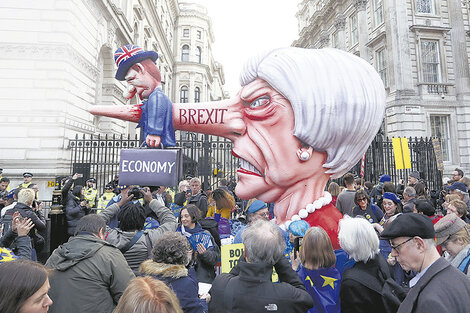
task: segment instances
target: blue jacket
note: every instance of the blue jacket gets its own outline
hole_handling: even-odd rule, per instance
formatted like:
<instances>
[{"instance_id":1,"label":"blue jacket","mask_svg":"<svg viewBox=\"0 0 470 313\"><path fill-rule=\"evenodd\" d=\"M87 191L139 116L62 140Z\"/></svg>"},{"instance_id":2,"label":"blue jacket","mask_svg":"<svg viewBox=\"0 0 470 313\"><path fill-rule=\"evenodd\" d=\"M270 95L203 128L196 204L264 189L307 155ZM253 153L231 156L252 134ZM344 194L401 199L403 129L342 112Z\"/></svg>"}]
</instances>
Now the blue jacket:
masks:
<instances>
[{"instance_id":1,"label":"blue jacket","mask_svg":"<svg viewBox=\"0 0 470 313\"><path fill-rule=\"evenodd\" d=\"M144 276L151 276L162 281L174 291L180 303L181 307L185 313L201 313L207 310L207 305L204 300L199 299L198 292L198 283L195 272L193 268L187 269L184 265L172 264L158 263L148 259L147 261L143 262L139 270L139 275Z\"/></svg>"}]
</instances>

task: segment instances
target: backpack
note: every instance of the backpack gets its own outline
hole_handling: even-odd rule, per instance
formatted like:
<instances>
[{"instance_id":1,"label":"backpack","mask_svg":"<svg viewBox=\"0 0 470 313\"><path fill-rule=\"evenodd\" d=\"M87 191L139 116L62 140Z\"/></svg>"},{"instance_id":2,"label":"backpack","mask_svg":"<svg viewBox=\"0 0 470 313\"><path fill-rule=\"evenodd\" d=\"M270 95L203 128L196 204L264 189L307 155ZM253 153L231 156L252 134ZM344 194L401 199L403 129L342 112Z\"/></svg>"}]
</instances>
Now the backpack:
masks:
<instances>
[{"instance_id":1,"label":"backpack","mask_svg":"<svg viewBox=\"0 0 470 313\"><path fill-rule=\"evenodd\" d=\"M395 281L391 276L389 267L386 260L382 255L378 255L379 261L379 267L380 269L378 277L372 275L366 272L350 270L345 272L343 278L347 277L358 282L381 295L383 304L386 312L389 313L393 313L397 312L400 305L407 295L408 290L397 283Z\"/></svg>"},{"instance_id":2,"label":"backpack","mask_svg":"<svg viewBox=\"0 0 470 313\"><path fill-rule=\"evenodd\" d=\"M207 218L200 220L199 221L200 224L202 228L210 232L210 233L214 239L214 240L220 249L221 245L221 241L220 238L218 231L218 222L214 219L211 217L207 217Z\"/></svg>"},{"instance_id":3,"label":"backpack","mask_svg":"<svg viewBox=\"0 0 470 313\"><path fill-rule=\"evenodd\" d=\"M5 213L5 215L1 218L0 222L2 229L0 238L3 238L7 233L12 228L13 214L9 214Z\"/></svg>"}]
</instances>

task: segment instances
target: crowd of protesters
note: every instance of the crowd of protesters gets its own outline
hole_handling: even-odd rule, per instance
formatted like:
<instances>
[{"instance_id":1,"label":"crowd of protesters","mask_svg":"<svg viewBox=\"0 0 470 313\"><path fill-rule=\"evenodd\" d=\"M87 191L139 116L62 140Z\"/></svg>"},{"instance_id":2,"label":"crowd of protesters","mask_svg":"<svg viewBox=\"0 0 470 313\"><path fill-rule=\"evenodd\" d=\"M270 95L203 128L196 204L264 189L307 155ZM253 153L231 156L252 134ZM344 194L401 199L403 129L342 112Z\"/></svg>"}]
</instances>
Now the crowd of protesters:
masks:
<instances>
[{"instance_id":1,"label":"crowd of protesters","mask_svg":"<svg viewBox=\"0 0 470 313\"><path fill-rule=\"evenodd\" d=\"M254 199L242 204L234 193L234 182L223 180L215 190L204 190L198 177L181 181L175 194L161 186L119 186L116 179L107 184L102 196L94 189L95 179L88 179L85 186L76 185L77 174L62 181L62 202L67 224L68 240L52 252L43 266L36 257L44 245L45 219L37 199L37 185L31 182L32 173L24 173L25 182L16 188L9 188L9 179L2 177L0 183L2 222L0 277L0 312L11 312L212 312L468 312L470 308L470 214L469 181L460 169L456 169L451 180L446 180L442 192L432 198L419 172L411 172L406 183L393 184L390 175L381 175L376 186L368 182L362 185L351 172L343 176L344 187L332 181L327 187L337 208L344 216L339 225L340 250L334 250L328 234L320 227L311 227L303 220L292 221L286 231L272 223L271 204ZM220 274L221 247L233 243L244 243L243 254L229 273Z\"/></svg>"}]
</instances>

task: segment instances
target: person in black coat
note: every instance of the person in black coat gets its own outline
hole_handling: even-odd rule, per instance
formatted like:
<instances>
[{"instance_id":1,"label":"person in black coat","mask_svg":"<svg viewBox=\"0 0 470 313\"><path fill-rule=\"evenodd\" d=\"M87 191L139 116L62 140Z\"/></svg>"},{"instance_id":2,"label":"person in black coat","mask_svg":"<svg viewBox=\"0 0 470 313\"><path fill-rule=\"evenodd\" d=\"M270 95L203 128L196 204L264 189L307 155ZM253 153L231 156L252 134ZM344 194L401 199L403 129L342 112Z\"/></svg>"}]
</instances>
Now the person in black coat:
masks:
<instances>
[{"instance_id":1,"label":"person in black coat","mask_svg":"<svg viewBox=\"0 0 470 313\"><path fill-rule=\"evenodd\" d=\"M214 280L210 291L211 299L209 303L209 312L226 312L241 313L274 311L279 312L304 313L313 306L313 300L295 271L293 271L288 261L283 255L285 244L280 229L276 225L266 221L259 220L246 228L243 234L243 243L245 244L244 255L230 273L220 275ZM272 283L273 265L279 277L280 283Z\"/></svg>"},{"instance_id":2,"label":"person in black coat","mask_svg":"<svg viewBox=\"0 0 470 313\"><path fill-rule=\"evenodd\" d=\"M435 233L432 221L425 215L414 213L408 213L397 217L381 234L381 238L389 240L392 248L391 256L396 258L404 270L412 270L418 273L410 282L411 289L398 309L398 313L453 312L468 312L470 304L470 280L462 272L440 256L436 248Z\"/></svg>"},{"instance_id":3,"label":"person in black coat","mask_svg":"<svg viewBox=\"0 0 470 313\"><path fill-rule=\"evenodd\" d=\"M90 212L90 206L84 198L84 191L83 186L79 185L74 186L71 192L70 190L74 183L74 182L78 177L77 173L72 176L72 179L68 179L62 189L62 202L66 216L67 224L67 233L69 236L73 236L75 232L75 229L79 220Z\"/></svg>"},{"instance_id":4,"label":"person in black coat","mask_svg":"<svg viewBox=\"0 0 470 313\"><path fill-rule=\"evenodd\" d=\"M18 194L18 201L16 205L11 209L7 210L4 217L4 220L13 220L13 215L16 211L20 213L21 217L30 219L35 226L30 230L28 235L31 239L32 249L33 247L32 256L32 260L37 260L37 255L42 249L45 243L44 238L37 232L42 232L46 231L46 223L45 218L42 213L40 206L32 207L34 202L35 197L35 193L33 189L26 189L22 189ZM9 229L4 229L3 231L7 231Z\"/></svg>"},{"instance_id":5,"label":"person in black coat","mask_svg":"<svg viewBox=\"0 0 470 313\"><path fill-rule=\"evenodd\" d=\"M390 273L387 267L385 258L379 252L379 239L372 225L367 220L362 217L351 218L345 217L339 222L339 232L338 237L341 248L353 258L356 262L354 266L344 272L342 279L340 290L341 313L357 313L372 312L376 313L387 312L382 300L382 295L377 291L371 289L362 282L359 277L367 276L372 280L372 284L380 285L378 289L384 284L378 277L390 277Z\"/></svg>"},{"instance_id":6,"label":"person in black coat","mask_svg":"<svg viewBox=\"0 0 470 313\"><path fill-rule=\"evenodd\" d=\"M201 182L199 178L195 177L190 180L191 196L188 200L187 204L192 204L196 205L199 209L201 213L201 218L205 218L207 214L208 208L208 198L206 194L201 190Z\"/></svg>"},{"instance_id":7,"label":"person in black coat","mask_svg":"<svg viewBox=\"0 0 470 313\"><path fill-rule=\"evenodd\" d=\"M199 298L198 291L198 282L194 268L190 266L191 256L192 251L188 242L184 235L176 232L167 232L156 241L152 253L152 259L146 261L141 264L138 275L145 276L151 276L162 281L173 290L176 294L184 313L201 313L207 311L207 304L205 300Z\"/></svg>"}]
</instances>

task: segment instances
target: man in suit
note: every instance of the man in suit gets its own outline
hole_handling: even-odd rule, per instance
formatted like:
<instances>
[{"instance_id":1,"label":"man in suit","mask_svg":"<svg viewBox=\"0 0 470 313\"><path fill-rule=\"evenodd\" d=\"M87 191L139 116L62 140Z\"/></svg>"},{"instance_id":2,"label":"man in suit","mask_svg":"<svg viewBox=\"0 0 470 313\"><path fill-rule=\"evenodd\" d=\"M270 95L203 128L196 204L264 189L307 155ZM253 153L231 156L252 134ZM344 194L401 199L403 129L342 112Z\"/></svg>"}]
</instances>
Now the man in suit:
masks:
<instances>
[{"instance_id":1,"label":"man in suit","mask_svg":"<svg viewBox=\"0 0 470 313\"><path fill-rule=\"evenodd\" d=\"M470 280L460 271L443 258L441 258L436 248L434 227L428 216L415 213L408 213L398 216L382 233L380 238L389 240L392 248L391 254L400 264L404 270L412 270L418 273L409 283L411 289L399 308L398 313L453 312L467 312L470 304Z\"/></svg>"}]
</instances>

